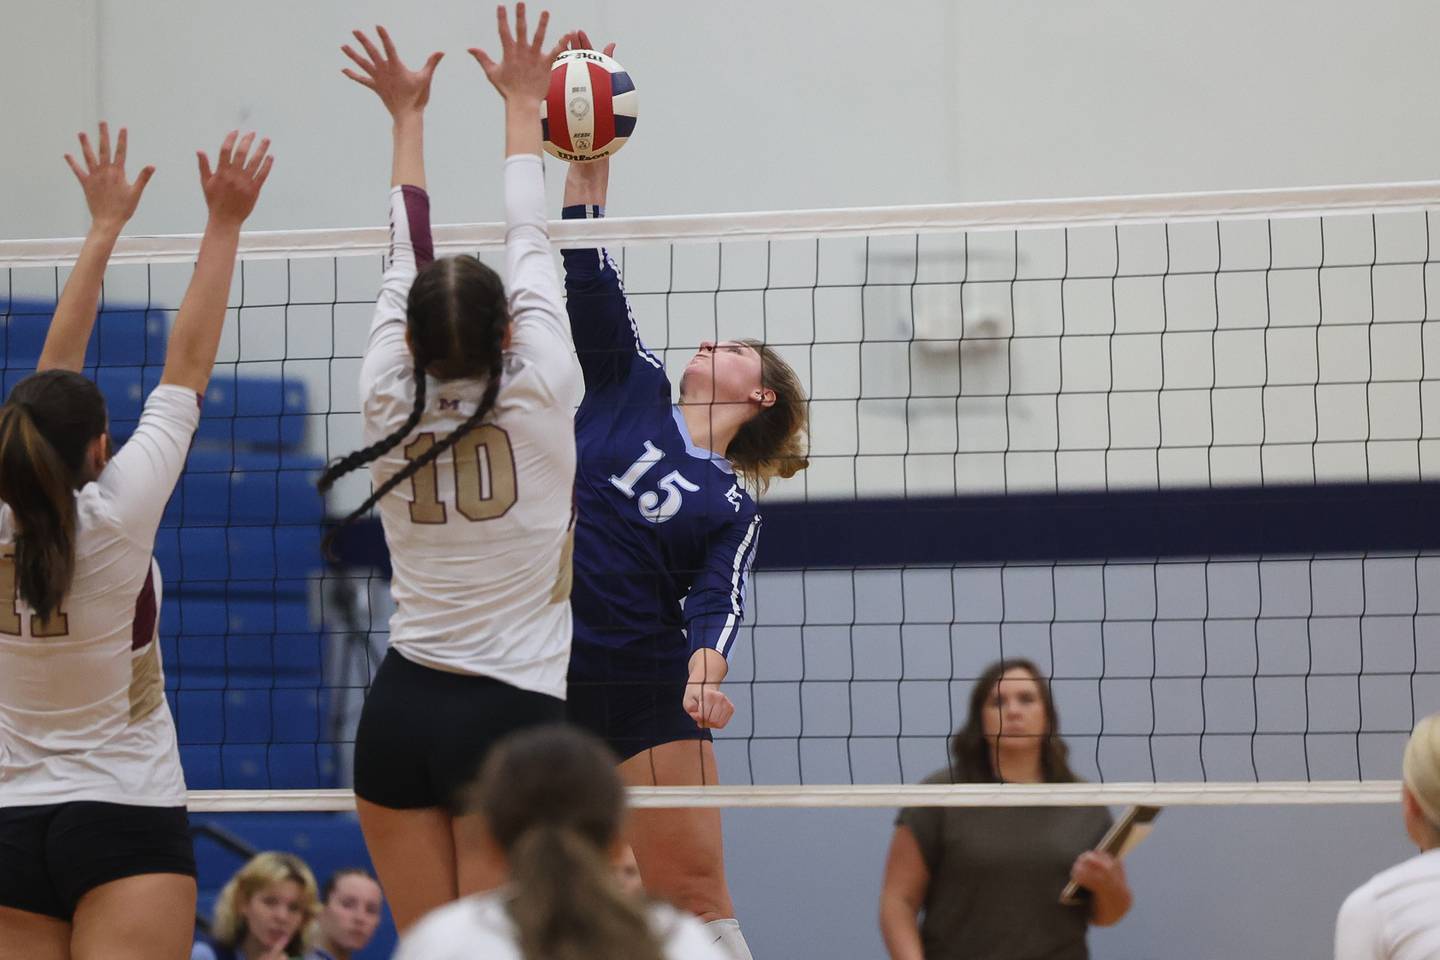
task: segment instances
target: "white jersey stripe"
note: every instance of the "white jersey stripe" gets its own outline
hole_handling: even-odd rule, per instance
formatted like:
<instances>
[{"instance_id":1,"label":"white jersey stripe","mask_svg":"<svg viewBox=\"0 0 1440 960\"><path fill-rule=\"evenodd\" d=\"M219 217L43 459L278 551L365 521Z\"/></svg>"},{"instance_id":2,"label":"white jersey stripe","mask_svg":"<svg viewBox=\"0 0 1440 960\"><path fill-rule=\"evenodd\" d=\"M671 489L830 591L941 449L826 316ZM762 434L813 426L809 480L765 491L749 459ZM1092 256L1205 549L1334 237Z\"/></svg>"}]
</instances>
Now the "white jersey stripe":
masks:
<instances>
[{"instance_id":1,"label":"white jersey stripe","mask_svg":"<svg viewBox=\"0 0 1440 960\"><path fill-rule=\"evenodd\" d=\"M625 296L626 311L632 333L636 351L639 356L657 370L663 370L663 364L645 347L629 300ZM608 249L601 248L600 254L604 262L615 272L622 296L624 298L624 284L618 266L610 255Z\"/></svg>"},{"instance_id":2,"label":"white jersey stripe","mask_svg":"<svg viewBox=\"0 0 1440 960\"><path fill-rule=\"evenodd\" d=\"M716 644L717 651L723 654L733 639L736 627L742 614L742 603L754 554L752 547L755 543L761 517L757 514L752 520L734 558L732 579L731 600L732 612L729 616Z\"/></svg>"}]
</instances>

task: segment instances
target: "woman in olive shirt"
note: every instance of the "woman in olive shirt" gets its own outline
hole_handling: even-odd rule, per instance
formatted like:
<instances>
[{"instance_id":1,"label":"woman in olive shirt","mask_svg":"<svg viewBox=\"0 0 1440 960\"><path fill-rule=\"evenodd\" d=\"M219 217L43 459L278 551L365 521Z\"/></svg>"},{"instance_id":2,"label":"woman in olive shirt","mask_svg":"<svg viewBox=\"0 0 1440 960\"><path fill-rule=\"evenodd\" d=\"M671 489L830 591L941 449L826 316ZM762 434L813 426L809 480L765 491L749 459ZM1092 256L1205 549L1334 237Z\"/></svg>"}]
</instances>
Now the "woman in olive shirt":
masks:
<instances>
[{"instance_id":1,"label":"woman in olive shirt","mask_svg":"<svg viewBox=\"0 0 1440 960\"><path fill-rule=\"evenodd\" d=\"M1133 901L1119 860L1093 850L1111 823L1107 810L1093 807L917 808L901 810L889 853L881 898L881 929L892 960L946 960L1085 960L1087 926L1114 924L1124 916ZM952 739L952 766L927 777L925 783L1059 783L1079 780L1070 769L1050 689L1036 666L1027 660L1008 659L988 667L972 691L966 723ZM1058 903L1062 888L1072 877L1091 894L1084 905L1065 906Z\"/></svg>"}]
</instances>

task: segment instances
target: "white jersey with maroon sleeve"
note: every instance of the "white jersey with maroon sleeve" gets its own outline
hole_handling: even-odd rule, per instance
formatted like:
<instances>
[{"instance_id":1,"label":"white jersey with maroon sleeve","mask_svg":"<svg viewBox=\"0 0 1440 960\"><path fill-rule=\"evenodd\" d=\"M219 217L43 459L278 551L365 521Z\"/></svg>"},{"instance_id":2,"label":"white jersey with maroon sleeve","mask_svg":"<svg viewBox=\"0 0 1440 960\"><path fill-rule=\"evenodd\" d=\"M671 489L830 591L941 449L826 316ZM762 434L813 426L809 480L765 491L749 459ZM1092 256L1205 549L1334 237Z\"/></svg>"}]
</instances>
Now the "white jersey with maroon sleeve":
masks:
<instances>
[{"instance_id":1,"label":"white jersey with maroon sleeve","mask_svg":"<svg viewBox=\"0 0 1440 960\"><path fill-rule=\"evenodd\" d=\"M545 218L543 176L539 156L510 157L505 164L507 291L513 336L504 357L504 374L494 411L483 423L380 501L379 510L391 558L396 611L391 619L391 645L407 659L433 669L491 677L518 688L564 698L571 637L570 574L575 456L573 417L582 387ZM430 258L428 201L423 191L407 185L391 193L392 247L362 368L361 387L367 446L402 427L414 406L413 358L405 342L406 304L411 283ZM426 407L416 428L372 464L372 478L377 487L462 425L474 412L486 386L482 380L440 380L428 378Z\"/></svg>"},{"instance_id":2,"label":"white jersey with maroon sleeve","mask_svg":"<svg viewBox=\"0 0 1440 960\"><path fill-rule=\"evenodd\" d=\"M14 559L15 519L9 507L0 505L0 808L85 800L148 806L179 806L185 804L185 787L171 715L165 706L163 671L157 634L161 579L151 554L163 511L179 478L199 419L199 399L193 390L163 384L150 393L136 431L95 480L77 493L76 563L73 581L59 611L43 622L17 597Z\"/></svg>"}]
</instances>

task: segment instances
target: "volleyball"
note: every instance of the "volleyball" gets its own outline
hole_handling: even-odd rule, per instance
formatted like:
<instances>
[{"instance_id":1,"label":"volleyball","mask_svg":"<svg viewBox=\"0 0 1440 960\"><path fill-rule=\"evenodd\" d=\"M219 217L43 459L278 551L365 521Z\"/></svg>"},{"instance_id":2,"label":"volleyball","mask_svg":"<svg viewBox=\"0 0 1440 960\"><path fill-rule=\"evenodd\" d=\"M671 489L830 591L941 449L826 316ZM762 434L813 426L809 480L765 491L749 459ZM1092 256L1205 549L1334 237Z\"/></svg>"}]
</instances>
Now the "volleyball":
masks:
<instances>
[{"instance_id":1,"label":"volleyball","mask_svg":"<svg viewBox=\"0 0 1440 960\"><path fill-rule=\"evenodd\" d=\"M553 156L569 162L586 162L609 156L624 146L636 126L638 107L638 96L629 74L612 58L594 50L569 50L558 57L553 66L548 94L542 104L542 129L544 149Z\"/></svg>"}]
</instances>

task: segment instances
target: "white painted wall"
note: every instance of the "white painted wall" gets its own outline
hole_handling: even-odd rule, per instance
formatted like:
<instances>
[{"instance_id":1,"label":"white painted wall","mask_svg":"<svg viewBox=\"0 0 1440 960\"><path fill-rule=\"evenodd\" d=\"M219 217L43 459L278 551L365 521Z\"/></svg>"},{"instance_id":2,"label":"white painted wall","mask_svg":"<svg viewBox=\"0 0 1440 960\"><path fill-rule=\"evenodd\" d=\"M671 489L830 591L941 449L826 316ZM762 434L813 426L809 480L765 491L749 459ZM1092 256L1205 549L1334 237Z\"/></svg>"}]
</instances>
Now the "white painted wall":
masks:
<instances>
[{"instance_id":1,"label":"white painted wall","mask_svg":"<svg viewBox=\"0 0 1440 960\"><path fill-rule=\"evenodd\" d=\"M1421 0L1359 6L1339 0L1219 0L1206 4L1017 0L895 0L880 7L854 1L678 3L661 0L555 0L556 26L586 26L598 38L615 38L642 94L641 126L616 167L615 208L636 214L857 205L1412 179L1435 176L1440 142L1431 98L1440 76L1432 45L1440 9ZM406 52L450 51L438 78L429 129L430 167L438 219L452 222L498 217L499 103L463 49L494 36L488 4L443 0L420 3L149 0L5 0L0 46L0 86L11 147L0 162L0 238L68 235L83 229L83 207L59 157L79 127L105 117L133 128L135 157L163 168L133 226L139 232L197 230L201 212L193 171L193 149L212 146L229 126L255 126L273 137L280 165L252 225L258 229L372 224L380 221L388 157L385 116L376 102L338 75L348 28L386 20Z\"/></svg>"}]
</instances>

